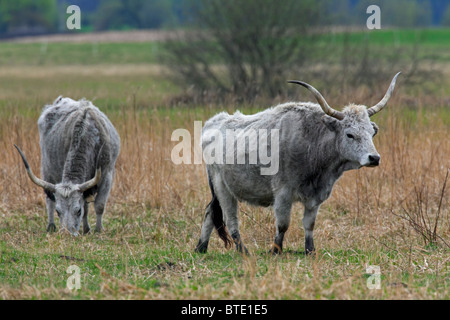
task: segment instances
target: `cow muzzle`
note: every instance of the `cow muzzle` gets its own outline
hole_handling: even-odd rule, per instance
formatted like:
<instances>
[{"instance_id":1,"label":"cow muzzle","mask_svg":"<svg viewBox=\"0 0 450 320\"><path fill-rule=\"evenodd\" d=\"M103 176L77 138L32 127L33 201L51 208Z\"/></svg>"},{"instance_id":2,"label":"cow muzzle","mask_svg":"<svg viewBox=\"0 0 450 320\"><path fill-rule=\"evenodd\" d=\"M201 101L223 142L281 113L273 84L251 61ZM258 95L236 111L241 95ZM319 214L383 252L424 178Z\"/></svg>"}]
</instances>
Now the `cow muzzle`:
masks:
<instances>
[{"instance_id":1,"label":"cow muzzle","mask_svg":"<svg viewBox=\"0 0 450 320\"><path fill-rule=\"evenodd\" d=\"M62 227L60 231L61 231L61 233L69 235L76 237L80 236L79 235L78 231L73 228L70 230L64 227Z\"/></svg>"},{"instance_id":2,"label":"cow muzzle","mask_svg":"<svg viewBox=\"0 0 450 320\"><path fill-rule=\"evenodd\" d=\"M373 154L368 156L368 167L375 167L379 166L381 158L380 156L376 154Z\"/></svg>"}]
</instances>

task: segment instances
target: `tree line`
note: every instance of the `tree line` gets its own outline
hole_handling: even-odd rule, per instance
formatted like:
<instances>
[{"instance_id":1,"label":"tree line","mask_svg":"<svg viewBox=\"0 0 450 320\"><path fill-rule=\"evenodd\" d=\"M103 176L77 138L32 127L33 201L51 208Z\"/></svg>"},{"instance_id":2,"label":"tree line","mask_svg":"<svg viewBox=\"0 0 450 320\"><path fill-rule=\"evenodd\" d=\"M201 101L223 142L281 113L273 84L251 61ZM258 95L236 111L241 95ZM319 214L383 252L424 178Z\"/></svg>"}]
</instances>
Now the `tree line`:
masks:
<instances>
[{"instance_id":1,"label":"tree line","mask_svg":"<svg viewBox=\"0 0 450 320\"><path fill-rule=\"evenodd\" d=\"M137 29L155 29L164 28L187 27L193 23L196 17L195 7L203 5L204 0L13 0L0 0L0 34L18 35L23 34L65 32L65 21L68 15L66 11L67 6L74 4L80 7L82 14L82 31L122 30ZM379 5L382 9L382 20L384 26L405 27L450 26L450 2L445 0L320 0L312 2L301 0L301 5L311 11L319 11L315 23L319 25L364 25L366 17L365 10L371 4ZM283 2L272 0L278 6L283 7ZM266 5L262 2L260 8ZM300 18L302 13L298 12Z\"/></svg>"}]
</instances>

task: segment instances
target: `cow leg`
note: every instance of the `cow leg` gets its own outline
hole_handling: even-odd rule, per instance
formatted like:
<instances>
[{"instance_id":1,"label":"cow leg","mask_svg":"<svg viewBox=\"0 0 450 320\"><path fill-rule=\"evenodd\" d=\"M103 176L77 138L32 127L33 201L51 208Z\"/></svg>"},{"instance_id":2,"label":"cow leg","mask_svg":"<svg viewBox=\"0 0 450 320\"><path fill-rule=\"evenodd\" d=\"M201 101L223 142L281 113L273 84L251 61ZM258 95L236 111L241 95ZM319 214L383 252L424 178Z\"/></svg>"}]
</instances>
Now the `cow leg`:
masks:
<instances>
[{"instance_id":1,"label":"cow leg","mask_svg":"<svg viewBox=\"0 0 450 320\"><path fill-rule=\"evenodd\" d=\"M275 215L276 221L276 235L273 247L270 252L273 254L278 254L282 253L284 236L289 227L291 214L292 202L291 198L290 193L286 192L281 192L275 197L274 208Z\"/></svg>"},{"instance_id":2,"label":"cow leg","mask_svg":"<svg viewBox=\"0 0 450 320\"><path fill-rule=\"evenodd\" d=\"M313 238L313 232L318 211L319 207L319 206L312 207L310 208L306 206L305 207L305 208L303 220L303 224L305 232L305 254L310 254L314 253L315 250Z\"/></svg>"},{"instance_id":3,"label":"cow leg","mask_svg":"<svg viewBox=\"0 0 450 320\"><path fill-rule=\"evenodd\" d=\"M237 250L241 253L248 254L248 251L242 241L239 230L238 213L238 203L232 194L228 191L223 183L218 184L216 192L221 207L224 214L225 222L227 228L230 233Z\"/></svg>"},{"instance_id":4,"label":"cow leg","mask_svg":"<svg viewBox=\"0 0 450 320\"><path fill-rule=\"evenodd\" d=\"M206 209L206 212L201 231L201 235L195 250L196 252L205 253L207 252L209 241L212 231L214 228L214 224L212 219L212 215L211 208L213 201L217 201L217 199L213 198L213 200L208 205Z\"/></svg>"},{"instance_id":5,"label":"cow leg","mask_svg":"<svg viewBox=\"0 0 450 320\"><path fill-rule=\"evenodd\" d=\"M105 177L100 187L99 188L98 193L94 202L94 207L96 214L96 225L95 232L101 232L103 229L102 219L106 204L111 190L113 179L113 173L108 173Z\"/></svg>"},{"instance_id":6,"label":"cow leg","mask_svg":"<svg viewBox=\"0 0 450 320\"><path fill-rule=\"evenodd\" d=\"M83 232L84 234L88 234L90 232L90 228L88 220L89 204L88 202L85 202L84 207L83 224Z\"/></svg>"},{"instance_id":7,"label":"cow leg","mask_svg":"<svg viewBox=\"0 0 450 320\"><path fill-rule=\"evenodd\" d=\"M46 206L48 218L48 221L47 232L55 232L56 230L56 225L54 220L54 216L56 203L53 200L52 201L48 195L46 197Z\"/></svg>"}]
</instances>

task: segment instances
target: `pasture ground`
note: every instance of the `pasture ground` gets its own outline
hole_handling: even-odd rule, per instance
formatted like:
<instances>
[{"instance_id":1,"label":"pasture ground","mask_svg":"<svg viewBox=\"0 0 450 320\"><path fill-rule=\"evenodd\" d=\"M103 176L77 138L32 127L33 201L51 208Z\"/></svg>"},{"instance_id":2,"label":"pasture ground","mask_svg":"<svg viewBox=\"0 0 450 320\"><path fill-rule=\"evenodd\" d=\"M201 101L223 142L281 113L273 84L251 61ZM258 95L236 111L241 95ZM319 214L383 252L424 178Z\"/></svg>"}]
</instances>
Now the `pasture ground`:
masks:
<instances>
[{"instance_id":1,"label":"pasture ground","mask_svg":"<svg viewBox=\"0 0 450 320\"><path fill-rule=\"evenodd\" d=\"M317 252L314 256L302 256L304 233L301 223L302 209L298 204L293 209L292 220L285 242L285 254L275 257L268 254L275 232L272 210L240 205L241 235L252 255L244 257L232 250L225 250L217 235L213 233L208 254L194 254L206 205L210 200L204 165L173 165L170 155L175 142L171 142L172 131L181 127L193 132L194 121L204 121L219 111L240 109L246 113L255 112L271 105L173 105L173 98L183 94L183 90L167 80L167 71L159 65L155 54L161 49L158 43L0 43L0 241L0 299L450 299L450 228L449 187L444 189L446 175L450 167L450 89L449 47L442 40L450 31L426 31L423 51L443 72L442 81L430 83L427 89L402 90L403 82L400 78L395 95L385 111L373 118L380 128L375 144L382 157L381 167L348 172L336 184L331 198L322 205L316 224L315 237ZM74 238L57 233L47 235L44 193L30 182L12 144L18 144L26 154L35 173L39 172L40 153L36 122L43 106L53 101L58 95L89 99L108 115L121 135L122 149L117 165L116 180L104 218L105 232ZM354 97L354 101L369 104L379 97L368 97L365 88L353 88L329 99L336 104L346 104L346 97ZM77 265L81 272L81 290L70 291L66 286L69 276L67 267ZM433 230L437 220L434 242L417 232L406 219L410 215L418 223ZM379 266L381 273L381 288L370 290L371 276L367 272L368 266ZM386 35L383 45L405 45L414 34L406 32L394 39ZM378 85L383 93L390 82L390 78ZM91 206L90 226L95 226L95 215ZM300 96L304 100L312 99L306 92Z\"/></svg>"}]
</instances>

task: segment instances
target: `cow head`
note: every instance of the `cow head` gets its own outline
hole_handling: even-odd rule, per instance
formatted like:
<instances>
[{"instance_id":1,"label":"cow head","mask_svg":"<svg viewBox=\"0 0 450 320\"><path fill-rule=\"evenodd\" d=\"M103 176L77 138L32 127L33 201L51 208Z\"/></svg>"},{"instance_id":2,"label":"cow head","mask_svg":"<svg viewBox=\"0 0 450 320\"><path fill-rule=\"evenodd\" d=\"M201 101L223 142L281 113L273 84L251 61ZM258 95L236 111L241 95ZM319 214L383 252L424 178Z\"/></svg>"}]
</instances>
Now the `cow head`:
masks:
<instances>
[{"instance_id":1,"label":"cow head","mask_svg":"<svg viewBox=\"0 0 450 320\"><path fill-rule=\"evenodd\" d=\"M328 129L334 132L337 137L336 143L341 157L349 162L350 168L358 168L363 166L372 167L378 166L380 162L380 157L373 143L373 138L378 131L377 125L370 121L370 117L382 110L386 105L394 90L399 71L394 77L387 92L382 100L377 104L371 108L361 105L356 105L352 104L344 108L343 112L332 109L328 104L322 95L315 88L308 84L300 81L288 81L291 83L302 85L312 92L324 112L323 121Z\"/></svg>"},{"instance_id":2,"label":"cow head","mask_svg":"<svg viewBox=\"0 0 450 320\"><path fill-rule=\"evenodd\" d=\"M101 168L97 167L95 175L92 179L80 184L65 183L53 184L37 178L33 173L26 158L20 149L20 148L15 145L22 158L28 175L35 184L43 188L47 195L55 201L57 213L60 219L61 230L66 230L72 235L77 236L84 213L84 206L87 200L86 195L90 189L94 188L99 183L101 176Z\"/></svg>"}]
</instances>

